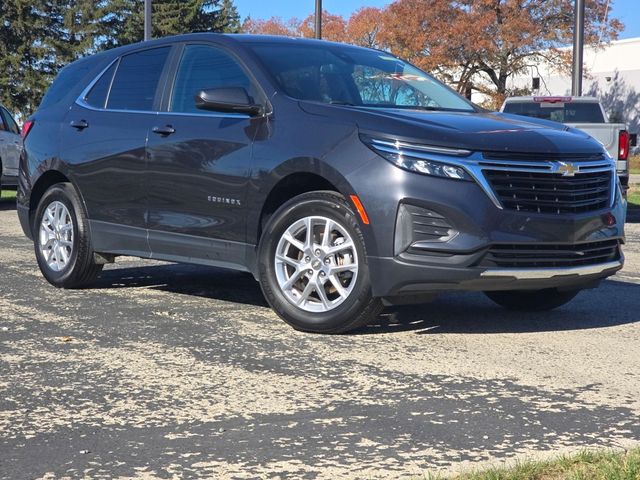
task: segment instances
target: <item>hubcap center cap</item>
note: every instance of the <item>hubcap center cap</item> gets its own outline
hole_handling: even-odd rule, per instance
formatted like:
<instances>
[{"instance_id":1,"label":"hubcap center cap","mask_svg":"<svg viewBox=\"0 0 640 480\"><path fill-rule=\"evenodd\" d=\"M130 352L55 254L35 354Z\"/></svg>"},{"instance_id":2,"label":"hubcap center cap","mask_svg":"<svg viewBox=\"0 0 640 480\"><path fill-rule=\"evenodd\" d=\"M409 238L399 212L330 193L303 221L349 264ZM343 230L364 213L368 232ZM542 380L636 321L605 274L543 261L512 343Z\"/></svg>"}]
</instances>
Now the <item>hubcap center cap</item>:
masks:
<instances>
[{"instance_id":1,"label":"hubcap center cap","mask_svg":"<svg viewBox=\"0 0 640 480\"><path fill-rule=\"evenodd\" d=\"M321 268L322 264L322 263L319 259L315 259L314 261L313 259L312 265L313 269L318 270Z\"/></svg>"}]
</instances>

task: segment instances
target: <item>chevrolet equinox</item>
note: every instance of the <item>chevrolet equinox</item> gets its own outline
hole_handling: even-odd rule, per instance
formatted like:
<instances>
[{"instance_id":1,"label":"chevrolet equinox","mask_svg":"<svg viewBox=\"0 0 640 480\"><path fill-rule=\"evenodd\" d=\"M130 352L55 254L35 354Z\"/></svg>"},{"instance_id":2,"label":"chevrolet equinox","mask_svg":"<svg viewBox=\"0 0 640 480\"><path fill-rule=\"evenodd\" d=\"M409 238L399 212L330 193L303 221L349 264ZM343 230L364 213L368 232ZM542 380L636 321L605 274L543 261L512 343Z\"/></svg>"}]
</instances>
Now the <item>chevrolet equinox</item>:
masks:
<instances>
[{"instance_id":1,"label":"chevrolet equinox","mask_svg":"<svg viewBox=\"0 0 640 480\"><path fill-rule=\"evenodd\" d=\"M122 255L223 267L252 272L276 313L297 330L340 333L363 326L379 313L384 303L401 303L449 290L483 291L496 303L511 309L546 310L565 304L582 289L592 287L621 268L626 207L615 172L615 164L602 145L582 132L554 122L484 111L426 73L387 52L313 40L244 35L190 34L117 48L75 62L63 68L23 130L24 145L19 174L18 211L24 233L34 240L36 259L44 277L56 287L79 288L92 284L105 264Z\"/></svg>"}]
</instances>

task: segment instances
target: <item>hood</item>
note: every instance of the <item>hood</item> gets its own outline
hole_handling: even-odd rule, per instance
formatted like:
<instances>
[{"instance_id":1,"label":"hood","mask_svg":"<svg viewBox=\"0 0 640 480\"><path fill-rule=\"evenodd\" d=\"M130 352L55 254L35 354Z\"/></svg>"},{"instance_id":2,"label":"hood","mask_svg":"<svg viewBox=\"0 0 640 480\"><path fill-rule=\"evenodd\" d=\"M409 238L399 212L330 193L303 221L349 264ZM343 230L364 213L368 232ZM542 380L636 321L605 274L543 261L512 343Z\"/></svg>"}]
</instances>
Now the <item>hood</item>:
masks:
<instances>
[{"instance_id":1,"label":"hood","mask_svg":"<svg viewBox=\"0 0 640 480\"><path fill-rule=\"evenodd\" d=\"M587 134L559 123L508 114L493 112L447 112L342 106L308 102L301 102L300 107L308 113L335 118L338 121L350 120L356 123L361 132L374 136L391 137L402 141L485 152L557 154L598 154L603 152L603 146Z\"/></svg>"}]
</instances>

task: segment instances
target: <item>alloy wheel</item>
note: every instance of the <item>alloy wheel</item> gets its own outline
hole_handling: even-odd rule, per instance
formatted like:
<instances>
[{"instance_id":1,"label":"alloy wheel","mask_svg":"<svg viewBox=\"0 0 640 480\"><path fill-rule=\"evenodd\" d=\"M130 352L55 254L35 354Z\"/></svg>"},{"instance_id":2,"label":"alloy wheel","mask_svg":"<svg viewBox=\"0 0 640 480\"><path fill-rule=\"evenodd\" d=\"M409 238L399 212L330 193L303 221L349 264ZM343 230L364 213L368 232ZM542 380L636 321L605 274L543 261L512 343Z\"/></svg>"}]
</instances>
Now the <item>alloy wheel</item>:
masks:
<instances>
[{"instance_id":1,"label":"alloy wheel","mask_svg":"<svg viewBox=\"0 0 640 480\"><path fill-rule=\"evenodd\" d=\"M354 241L346 229L336 221L323 216L309 216L298 220L288 227L281 237L277 246L275 256L276 277L280 288L288 300L300 309L310 312L327 312L336 308L348 298L356 283L358 272L358 257Z\"/></svg>"},{"instance_id":2,"label":"alloy wheel","mask_svg":"<svg viewBox=\"0 0 640 480\"><path fill-rule=\"evenodd\" d=\"M42 255L48 267L52 270L58 272L63 270L70 262L74 244L74 232L73 221L70 213L66 206L60 201L53 201L45 210L41 220L39 232L39 244Z\"/></svg>"}]
</instances>

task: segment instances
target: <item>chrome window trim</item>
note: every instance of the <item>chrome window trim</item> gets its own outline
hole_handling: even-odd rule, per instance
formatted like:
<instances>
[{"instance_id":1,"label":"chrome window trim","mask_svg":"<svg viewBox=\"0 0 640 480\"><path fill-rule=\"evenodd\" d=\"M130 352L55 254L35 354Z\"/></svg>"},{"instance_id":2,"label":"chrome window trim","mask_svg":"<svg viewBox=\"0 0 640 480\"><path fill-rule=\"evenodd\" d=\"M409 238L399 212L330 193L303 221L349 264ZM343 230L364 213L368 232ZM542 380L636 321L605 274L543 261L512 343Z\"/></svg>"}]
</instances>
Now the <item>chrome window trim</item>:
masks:
<instances>
[{"instance_id":1,"label":"chrome window trim","mask_svg":"<svg viewBox=\"0 0 640 480\"><path fill-rule=\"evenodd\" d=\"M100 72L96 76L81 93L74 103L85 109L101 112L122 113L147 114L156 115L165 114L183 116L203 117L222 118L232 118L249 119L251 115L236 113L190 113L150 110L136 110L114 109L94 107L87 102L86 98L94 86L100 79L115 63L119 62L120 56L111 62ZM113 78L115 78L116 70Z\"/></svg>"},{"instance_id":2,"label":"chrome window trim","mask_svg":"<svg viewBox=\"0 0 640 480\"><path fill-rule=\"evenodd\" d=\"M580 169L575 176L588 173L611 172L610 199L609 207L615 205L617 176L615 163L607 154L604 160L598 160L579 162L564 162L555 160L543 161L531 161L519 160L515 161L503 160L486 160L480 152L472 152L468 150L397 142L369 137L368 143L370 147L379 152L449 164L465 169L481 188L497 208L505 210L486 177L484 170L519 172L530 173L555 174L561 163L573 163L579 165Z\"/></svg>"}]
</instances>

